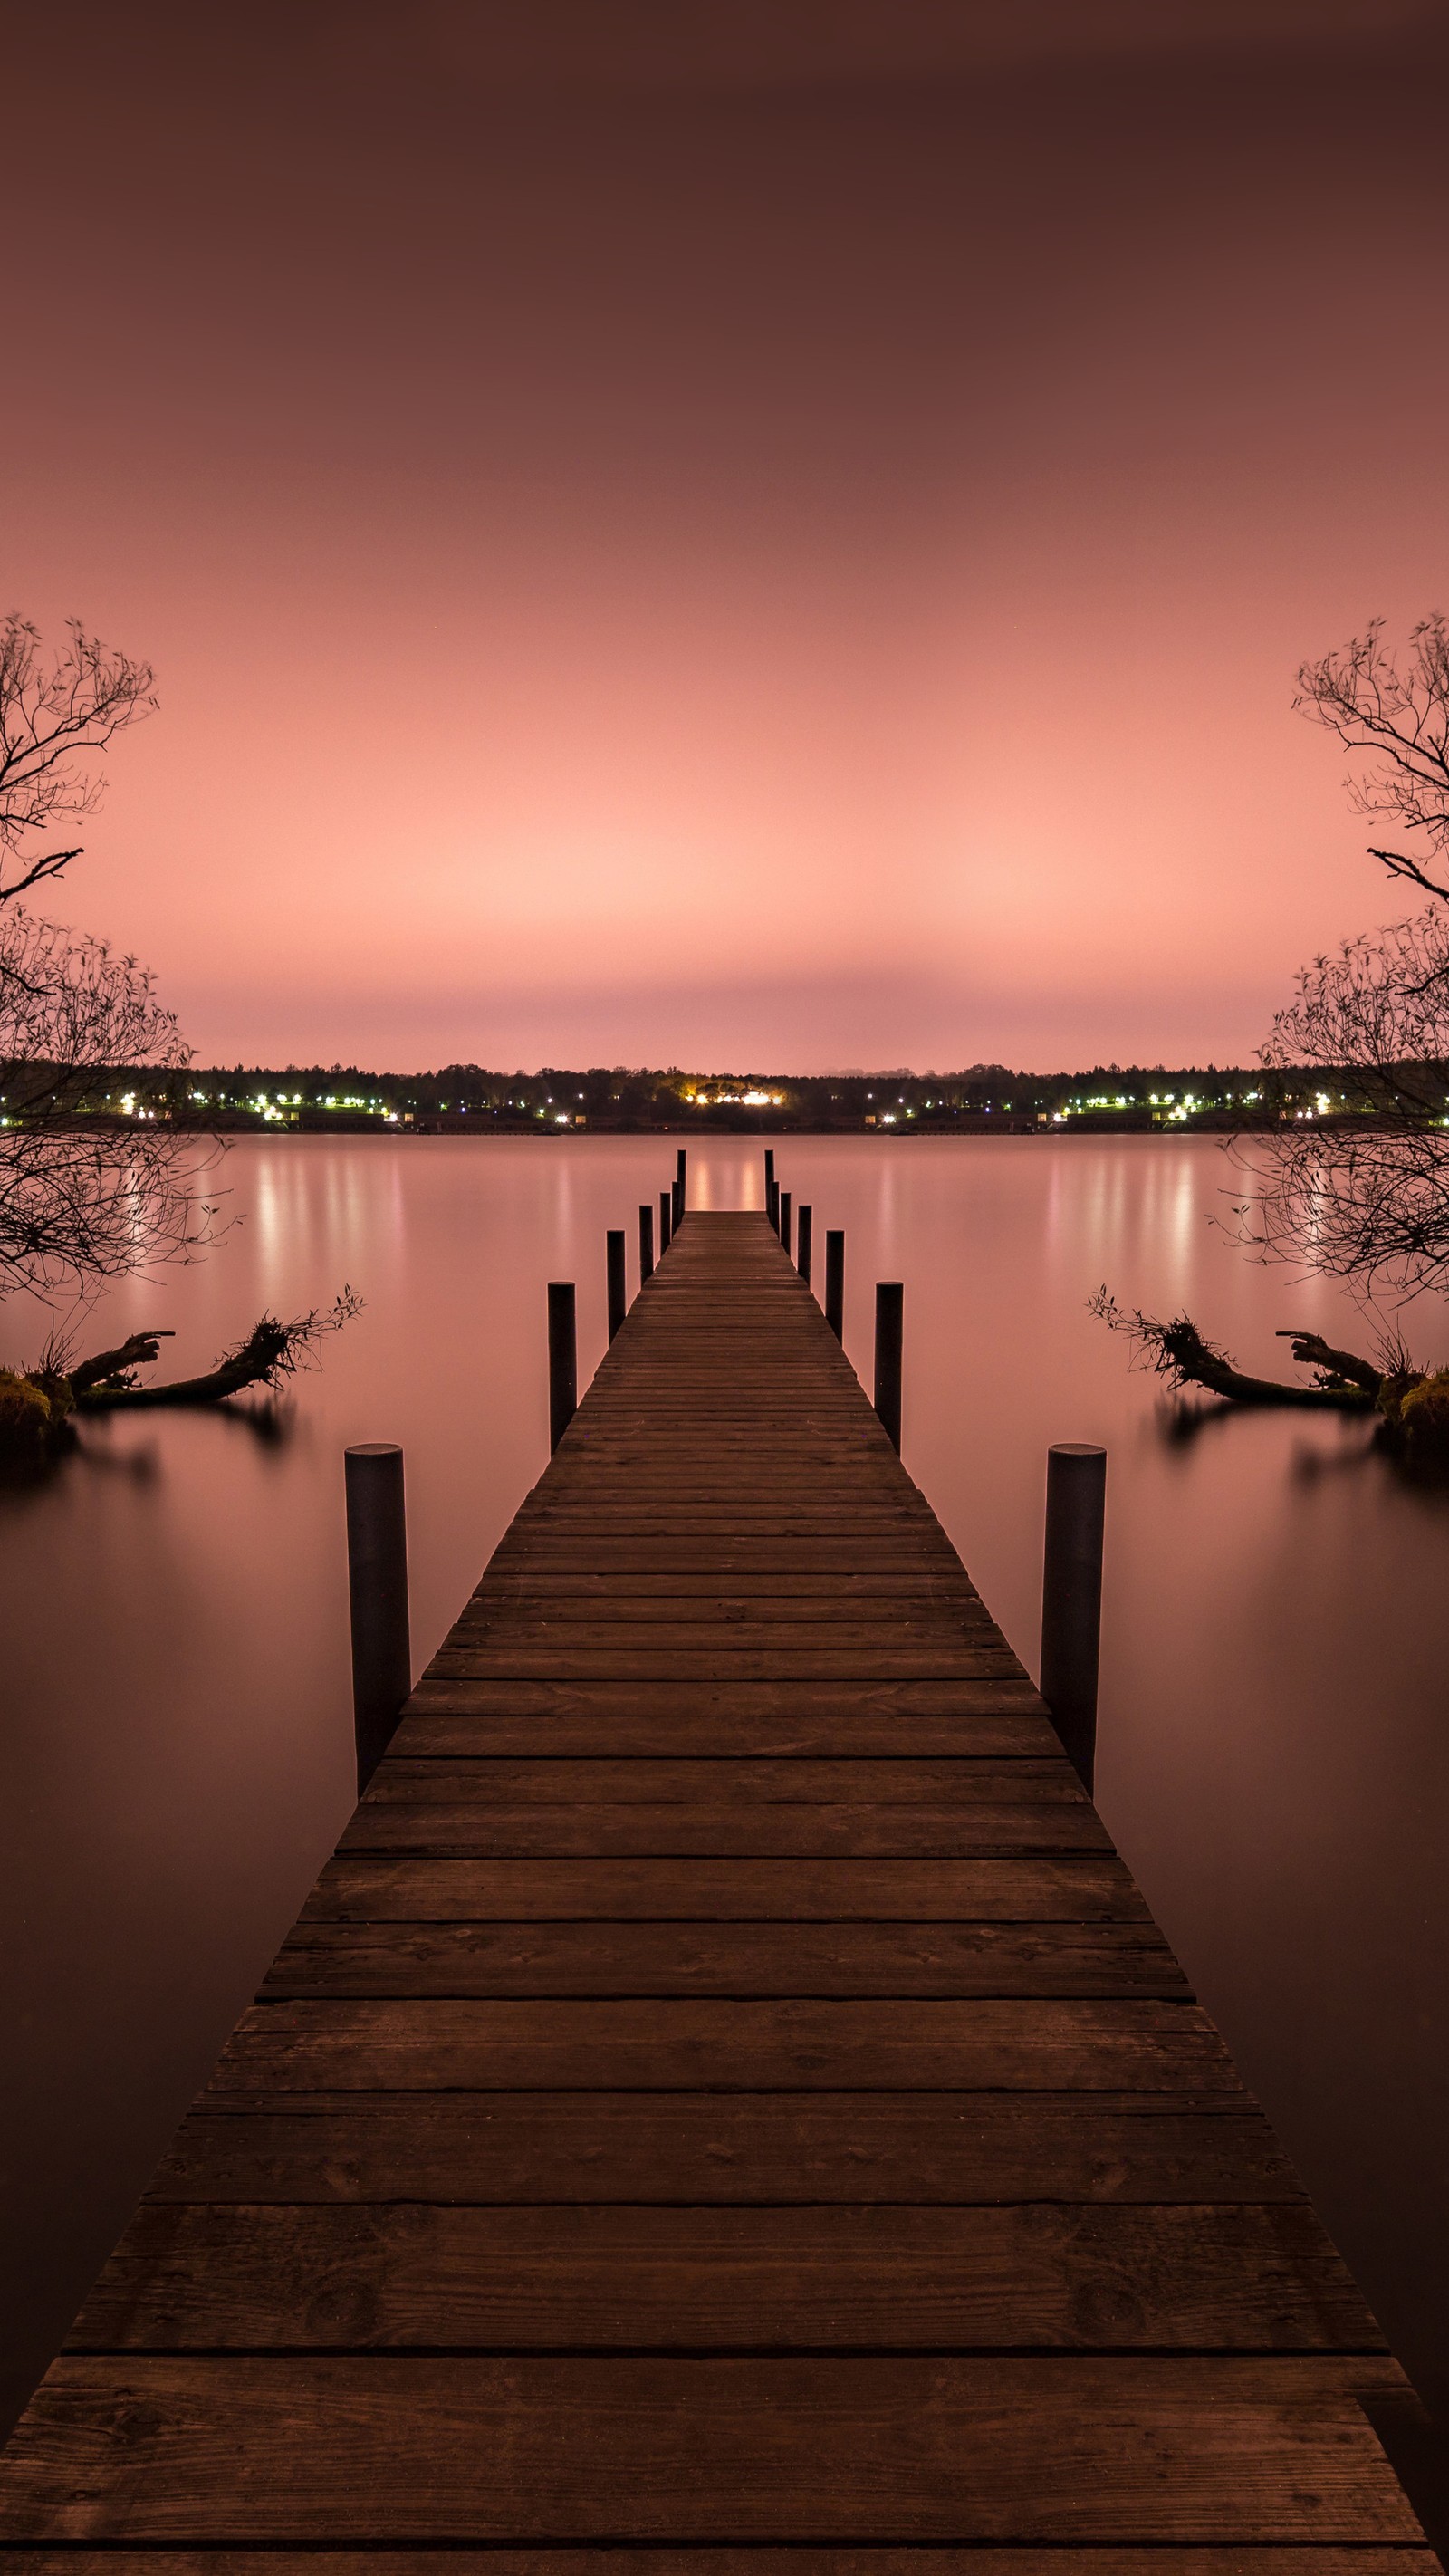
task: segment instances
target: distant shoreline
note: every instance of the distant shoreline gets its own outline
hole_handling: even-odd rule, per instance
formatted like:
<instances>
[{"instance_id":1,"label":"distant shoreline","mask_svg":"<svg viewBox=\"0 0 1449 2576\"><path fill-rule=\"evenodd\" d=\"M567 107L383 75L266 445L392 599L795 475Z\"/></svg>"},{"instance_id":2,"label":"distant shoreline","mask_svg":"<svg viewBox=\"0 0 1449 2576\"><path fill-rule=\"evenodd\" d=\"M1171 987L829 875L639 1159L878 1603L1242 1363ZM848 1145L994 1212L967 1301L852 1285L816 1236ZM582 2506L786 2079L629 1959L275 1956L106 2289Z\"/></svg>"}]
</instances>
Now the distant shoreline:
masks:
<instances>
[{"instance_id":1,"label":"distant shoreline","mask_svg":"<svg viewBox=\"0 0 1449 2576\"><path fill-rule=\"evenodd\" d=\"M1358 1076L1318 1068L1103 1068L1041 1077L980 1065L956 1075L834 1075L765 1079L601 1068L508 1075L462 1065L423 1075L374 1074L357 1068L223 1068L192 1065L184 1069L108 1068L74 1104L77 1115L169 1124L219 1134L393 1132L462 1136L551 1132L646 1135L973 1134L1227 1132L1369 1114L1379 1105Z\"/></svg>"},{"instance_id":2,"label":"distant shoreline","mask_svg":"<svg viewBox=\"0 0 1449 2576\"><path fill-rule=\"evenodd\" d=\"M832 1137L894 1144L916 1138L1009 1136L1060 1139L1078 1135L1177 1138L1193 1135L1271 1134L1304 1121L1287 1112L1255 1117L1208 1110L1180 1117L1136 1111L1084 1112L1062 1117L1044 1113L963 1113L945 1118L913 1117L908 1121L778 1119L767 1124L709 1116L632 1123L581 1116L567 1123L476 1114L403 1114L394 1118L354 1113L303 1112L285 1119L225 1110L208 1118L163 1113L164 1123L182 1133L229 1137L315 1138L368 1136L391 1141L418 1138L578 1140L594 1137L749 1138ZM1316 1127L1370 1129L1388 1123L1372 1112L1339 1112L1312 1116ZM138 1125L144 1122L104 1110L62 1123L76 1128Z\"/></svg>"}]
</instances>

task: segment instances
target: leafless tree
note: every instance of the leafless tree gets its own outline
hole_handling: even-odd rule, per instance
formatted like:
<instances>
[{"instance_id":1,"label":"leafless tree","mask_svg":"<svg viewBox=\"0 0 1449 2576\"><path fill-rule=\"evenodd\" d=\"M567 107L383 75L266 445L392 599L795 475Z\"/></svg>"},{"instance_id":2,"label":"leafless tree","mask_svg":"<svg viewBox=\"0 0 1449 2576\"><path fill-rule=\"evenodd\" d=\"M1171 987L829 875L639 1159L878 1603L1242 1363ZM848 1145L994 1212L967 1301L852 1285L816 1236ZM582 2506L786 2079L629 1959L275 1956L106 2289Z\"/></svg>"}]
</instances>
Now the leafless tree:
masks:
<instances>
[{"instance_id":1,"label":"leafless tree","mask_svg":"<svg viewBox=\"0 0 1449 2576\"><path fill-rule=\"evenodd\" d=\"M132 1068L181 1070L190 1059L173 1016L157 1002L150 973L100 940L76 936L13 905L0 912L0 1295L23 1286L46 1296L65 1286L84 1288L199 1248L210 1236L214 1212L203 1195L203 1176L216 1148L160 1119L126 1120L105 1112L102 1102Z\"/></svg>"},{"instance_id":2,"label":"leafless tree","mask_svg":"<svg viewBox=\"0 0 1449 2576\"><path fill-rule=\"evenodd\" d=\"M1296 706L1332 731L1355 759L1347 787L1358 812L1394 820L1409 847L1369 849L1393 877L1408 880L1436 899L1435 907L1389 928L1355 938L1302 970L1293 1002L1278 1015L1260 1057L1271 1068L1320 1069L1337 1091L1346 1075L1365 1113L1325 1121L1305 1116L1234 1146L1251 1184L1237 1211L1241 1236L1256 1252L1345 1279L1367 1294L1402 1297L1449 1284L1449 913L1449 828L1449 622L1438 612L1414 626L1402 665L1385 644L1381 618L1342 648L1300 668Z\"/></svg>"},{"instance_id":3,"label":"leafless tree","mask_svg":"<svg viewBox=\"0 0 1449 2576\"><path fill-rule=\"evenodd\" d=\"M1386 817L1415 843L1409 850L1369 847L1391 875L1407 879L1441 900L1449 900L1449 622L1437 612L1411 628L1407 663L1402 670L1383 640L1385 620L1376 619L1348 645L1300 668L1295 706L1331 730L1356 760L1347 784L1354 809L1368 817Z\"/></svg>"},{"instance_id":4,"label":"leafless tree","mask_svg":"<svg viewBox=\"0 0 1449 2576\"><path fill-rule=\"evenodd\" d=\"M67 623L67 642L53 658L46 657L36 625L12 612L0 622L0 904L55 876L82 851L80 845L42 847L62 827L96 811L103 787L96 760L118 732L156 709L151 667L103 644L74 618Z\"/></svg>"},{"instance_id":5,"label":"leafless tree","mask_svg":"<svg viewBox=\"0 0 1449 2576\"><path fill-rule=\"evenodd\" d=\"M191 1250L209 1238L212 1216L200 1179L215 1150L160 1119L124 1120L106 1112L108 1093L121 1089L127 1070L181 1069L190 1060L173 1015L159 1005L150 972L102 942L36 919L15 899L56 877L82 850L66 828L95 810L104 787L98 760L118 733L156 706L151 667L103 643L73 618L59 651L47 655L36 625L14 613L0 620L0 1295L23 1286L44 1295L79 1289Z\"/></svg>"},{"instance_id":6,"label":"leafless tree","mask_svg":"<svg viewBox=\"0 0 1449 2576\"><path fill-rule=\"evenodd\" d=\"M1237 1211L1242 1238L1264 1257L1279 1258L1349 1281L1371 1295L1402 1297L1449 1284L1449 912L1436 908L1382 931L1355 939L1301 971L1294 1001L1277 1017L1260 1059L1270 1067L1319 1069L1339 1088L1347 1071L1364 1110L1326 1120L1305 1116L1236 1141L1234 1151L1251 1184Z\"/></svg>"}]
</instances>

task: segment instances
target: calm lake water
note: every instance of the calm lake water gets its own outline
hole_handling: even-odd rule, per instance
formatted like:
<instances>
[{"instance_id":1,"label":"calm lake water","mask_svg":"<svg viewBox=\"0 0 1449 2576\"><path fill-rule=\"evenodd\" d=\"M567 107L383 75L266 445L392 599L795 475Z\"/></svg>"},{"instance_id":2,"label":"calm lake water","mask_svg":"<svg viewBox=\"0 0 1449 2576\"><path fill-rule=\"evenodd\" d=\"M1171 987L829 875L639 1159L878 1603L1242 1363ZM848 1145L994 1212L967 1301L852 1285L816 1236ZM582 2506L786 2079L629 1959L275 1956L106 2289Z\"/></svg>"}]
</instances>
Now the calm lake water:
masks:
<instances>
[{"instance_id":1,"label":"calm lake water","mask_svg":"<svg viewBox=\"0 0 1449 2576\"><path fill-rule=\"evenodd\" d=\"M362 1139L241 1142L223 1167L236 1229L205 1264L111 1296L82 1337L88 1349L146 1324L175 1326L167 1371L205 1366L267 1308L290 1315L353 1283L367 1307L276 1411L140 1416L85 1430L82 1448L42 1490L1 1494L5 1722L1 1731L3 2421L23 2402L353 1806L341 1453L350 1440L406 1444L415 1664L431 1655L546 1456L545 1281L578 1280L582 1380L604 1346L604 1228L628 1225L633 1291L636 1206L672 1177L675 1139ZM1085 1309L1097 1284L1163 1315L1184 1306L1246 1365L1281 1372L1275 1328L1301 1324L1362 1341L1362 1324L1331 1290L1250 1266L1208 1222L1234 1177L1219 1148L1201 1139L779 1140L780 1181L847 1236L846 1348L868 1377L874 1280L906 1283L905 1458L1012 1642L1035 1670L1045 1447L1052 1439L1103 1440L1111 1450L1098 1804L1425 2398L1449 2421L1449 1868L1449 1496L1406 1486L1356 1425L1293 1415L1202 1419L1195 1432ZM760 1205L760 1153L752 1139L690 1147L692 1205ZM1449 1317L1423 1304L1410 1327L1420 1357L1449 1358ZM44 1322L11 1305L0 1358L33 1357Z\"/></svg>"}]
</instances>

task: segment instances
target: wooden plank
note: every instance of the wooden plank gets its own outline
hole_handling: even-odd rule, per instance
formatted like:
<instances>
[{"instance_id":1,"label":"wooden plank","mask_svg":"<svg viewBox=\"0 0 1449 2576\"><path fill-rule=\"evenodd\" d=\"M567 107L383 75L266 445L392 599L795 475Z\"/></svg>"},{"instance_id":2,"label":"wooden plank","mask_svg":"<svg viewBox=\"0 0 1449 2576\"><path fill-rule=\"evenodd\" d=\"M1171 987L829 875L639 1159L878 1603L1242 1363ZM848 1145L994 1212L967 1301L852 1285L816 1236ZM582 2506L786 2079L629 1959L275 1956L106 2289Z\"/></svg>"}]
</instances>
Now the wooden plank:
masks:
<instances>
[{"instance_id":1,"label":"wooden plank","mask_svg":"<svg viewBox=\"0 0 1449 2576\"><path fill-rule=\"evenodd\" d=\"M105 2268L67 2341L71 2351L486 2349L629 2349L1382 2350L1382 2336L1313 2212L1305 2205L831 2209L195 2207L176 2204L143 2208Z\"/></svg>"},{"instance_id":2,"label":"wooden plank","mask_svg":"<svg viewBox=\"0 0 1449 2576\"><path fill-rule=\"evenodd\" d=\"M425 1850L483 1856L830 1856L948 1857L1036 1851L1106 1850L1111 1846L1094 1810L1084 1804L1004 1798L943 1807L849 1806L626 1804L491 1806L481 1802L362 1802L338 1846L344 1852Z\"/></svg>"},{"instance_id":3,"label":"wooden plank","mask_svg":"<svg viewBox=\"0 0 1449 2576\"><path fill-rule=\"evenodd\" d=\"M956 1755L967 1745L980 1757L1046 1756L1061 1751L1044 1709L1025 1682L893 1683L842 1686L681 1682L435 1681L430 1675L414 1690L393 1743L399 1757L501 1754L663 1756L686 1749L700 1755L861 1757L898 1754L930 1758Z\"/></svg>"},{"instance_id":4,"label":"wooden plank","mask_svg":"<svg viewBox=\"0 0 1449 2576\"><path fill-rule=\"evenodd\" d=\"M1237 2547L1053 2547L1047 2552L971 2545L945 2548L684 2548L616 2548L591 2545L584 2549L373 2549L356 2553L334 2549L246 2551L107 2548L103 2551L27 2549L15 2553L15 2564L33 2576L125 2576L144 2567L145 2576L1434 2576L1439 2564L1429 2549L1392 2546Z\"/></svg>"},{"instance_id":5,"label":"wooden plank","mask_svg":"<svg viewBox=\"0 0 1449 2576\"><path fill-rule=\"evenodd\" d=\"M150 2190L157 2200L538 2202L949 2204L1004 2200L1114 2203L1294 2201L1302 2190L1260 2112L1240 2094L713 2094L415 2094L241 2093L210 2090L182 2127Z\"/></svg>"},{"instance_id":6,"label":"wooden plank","mask_svg":"<svg viewBox=\"0 0 1449 2576\"><path fill-rule=\"evenodd\" d=\"M1046 1923L1151 1922L1143 1899L1114 1852L943 1861L838 1859L542 1860L447 1859L428 1853L393 1856L345 1855L329 1861L303 1909L300 1924L454 1921L773 1922Z\"/></svg>"},{"instance_id":7,"label":"wooden plank","mask_svg":"<svg viewBox=\"0 0 1449 2576\"><path fill-rule=\"evenodd\" d=\"M241 2019L211 2079L218 2090L619 2088L776 2090L909 2089L943 2086L1000 2089L1238 2089L1238 2081L1213 2024L1192 2004L1162 2001L722 2001L602 1998L583 2002L555 1998L526 2001L296 2002L259 2004Z\"/></svg>"},{"instance_id":8,"label":"wooden plank","mask_svg":"<svg viewBox=\"0 0 1449 2576\"><path fill-rule=\"evenodd\" d=\"M673 1661L684 1654L773 1656L783 1680L789 1680L799 1656L848 1656L869 1674L882 1654L928 1656L950 1676L1023 1669L987 1624L969 1628L932 1610L902 1610L898 1618L795 1620L780 1618L629 1618L622 1601L608 1618L554 1618L550 1610L497 1610L479 1623L460 1626L438 1653L439 1672L472 1672L506 1666L521 1654L668 1656Z\"/></svg>"},{"instance_id":9,"label":"wooden plank","mask_svg":"<svg viewBox=\"0 0 1449 2576\"><path fill-rule=\"evenodd\" d=\"M389 1917L364 1929L354 1923L298 1926L263 1980L262 1997L777 1996L781 1997L1106 1997L1187 1995L1186 1980L1154 1926L1041 1924L922 1925L664 1922L407 1923Z\"/></svg>"},{"instance_id":10,"label":"wooden plank","mask_svg":"<svg viewBox=\"0 0 1449 2576\"><path fill-rule=\"evenodd\" d=\"M823 1682L796 1674L789 1680L735 1675L649 1677L480 1676L443 1679L429 1666L406 1706L401 1723L406 1725L413 1711L434 1706L465 1707L476 1713L573 1710L611 1713L626 1721L634 1709L668 1711L677 1729L706 1712L767 1719L797 1714L806 1725L837 1721L843 1731L871 1719L896 1721L896 1733L880 1750L915 1751L907 1730L914 1725L950 1724L954 1732L939 1745L942 1752L962 1752L981 1718L1003 1710L1038 1723L1056 1750L1047 1709L1029 1680L1020 1675L952 1676L900 1680L844 1675ZM972 1744L971 1750L987 1752L990 1746Z\"/></svg>"},{"instance_id":11,"label":"wooden plank","mask_svg":"<svg viewBox=\"0 0 1449 2576\"><path fill-rule=\"evenodd\" d=\"M729 1525L706 1530L683 1511L644 1531L616 1524L612 1509L567 1528L540 1529L508 1542L502 1570L515 1576L539 1567L555 1572L590 1571L695 1572L717 1587L759 1571L840 1577L859 1572L900 1573L915 1587L924 1576L954 1571L950 1549L935 1546L904 1522L865 1531L853 1523L832 1528L756 1529L743 1503ZM614 1488L604 1484L597 1499L615 1501Z\"/></svg>"},{"instance_id":12,"label":"wooden plank","mask_svg":"<svg viewBox=\"0 0 1449 2576\"><path fill-rule=\"evenodd\" d=\"M1011 1679L1022 1677L1022 1668L1007 1648L914 1648L910 1646L765 1652L738 1638L729 1647L679 1647L666 1651L645 1644L633 1649L605 1643L592 1648L565 1642L441 1649L434 1668L442 1678L499 1677L643 1680L658 1679L852 1680Z\"/></svg>"},{"instance_id":13,"label":"wooden plank","mask_svg":"<svg viewBox=\"0 0 1449 2576\"><path fill-rule=\"evenodd\" d=\"M967 1756L930 1762L901 1758L854 1761L691 1758L687 1760L476 1757L419 1761L395 1754L382 1762L368 1793L368 1803L481 1803L505 1808L535 1803L732 1805L738 1802L819 1806L1031 1803L1090 1808L1076 1775L1064 1757L1003 1761Z\"/></svg>"},{"instance_id":14,"label":"wooden plank","mask_svg":"<svg viewBox=\"0 0 1449 2576\"><path fill-rule=\"evenodd\" d=\"M969 1633L995 1625L960 1566L905 1575L858 1572L841 1574L757 1572L736 1576L724 1585L677 1573L626 1572L605 1575L569 1567L509 1571L494 1559L460 1614L458 1629L522 1605L536 1606L558 1616L613 1617L617 1611L631 1618L725 1618L762 1612L779 1619L827 1620L843 1609L857 1620L891 1620L897 1601L957 1619Z\"/></svg>"},{"instance_id":15,"label":"wooden plank","mask_svg":"<svg viewBox=\"0 0 1449 2576\"><path fill-rule=\"evenodd\" d=\"M740 1594L697 1599L617 1592L611 1598L561 1589L524 1600L475 1596L452 1633L455 1644L474 1646L528 1634L577 1636L585 1641L620 1637L672 1644L715 1640L778 1643L787 1651L817 1642L888 1642L892 1636L921 1634L953 1644L1000 1643L985 1610L978 1604L952 1605L921 1596L894 1604L884 1596L850 1597L835 1593L790 1595L777 1592L753 1604Z\"/></svg>"},{"instance_id":16,"label":"wooden plank","mask_svg":"<svg viewBox=\"0 0 1449 2576\"><path fill-rule=\"evenodd\" d=\"M1422 2536L1359 2402L1402 2385L1392 2364L1371 2358L986 2358L404 2357L65 2356L54 2365L0 2466L0 2540L222 2543L659 2540L1107 2542L1130 2539L1414 2544Z\"/></svg>"}]
</instances>

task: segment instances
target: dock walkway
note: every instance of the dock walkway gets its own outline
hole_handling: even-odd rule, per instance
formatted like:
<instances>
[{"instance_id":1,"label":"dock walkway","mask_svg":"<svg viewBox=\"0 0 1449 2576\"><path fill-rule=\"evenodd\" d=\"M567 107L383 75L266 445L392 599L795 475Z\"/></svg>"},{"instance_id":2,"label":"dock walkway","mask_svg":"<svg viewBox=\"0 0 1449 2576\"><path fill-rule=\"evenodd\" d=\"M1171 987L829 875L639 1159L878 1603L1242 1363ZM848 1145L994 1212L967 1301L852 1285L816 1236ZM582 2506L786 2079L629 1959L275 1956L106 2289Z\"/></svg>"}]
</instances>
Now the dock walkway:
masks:
<instances>
[{"instance_id":1,"label":"dock walkway","mask_svg":"<svg viewBox=\"0 0 1449 2576\"><path fill-rule=\"evenodd\" d=\"M1435 2562L1364 2410L1406 2395L1379 2332L1061 1753L1041 1703L882 1431L833 1335L762 1217L694 1214L684 1223L410 1706L377 1776L0 2462L0 2539L15 2570L358 2576L587 2576L590 2568L914 2576L1090 2576L1428 2576Z\"/></svg>"}]
</instances>

